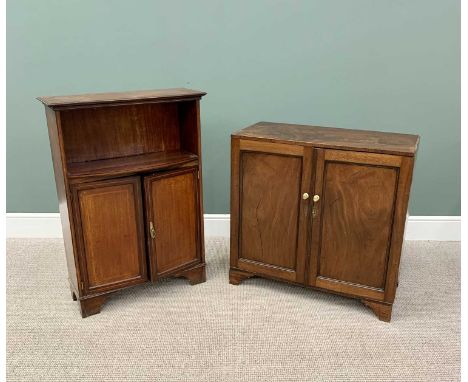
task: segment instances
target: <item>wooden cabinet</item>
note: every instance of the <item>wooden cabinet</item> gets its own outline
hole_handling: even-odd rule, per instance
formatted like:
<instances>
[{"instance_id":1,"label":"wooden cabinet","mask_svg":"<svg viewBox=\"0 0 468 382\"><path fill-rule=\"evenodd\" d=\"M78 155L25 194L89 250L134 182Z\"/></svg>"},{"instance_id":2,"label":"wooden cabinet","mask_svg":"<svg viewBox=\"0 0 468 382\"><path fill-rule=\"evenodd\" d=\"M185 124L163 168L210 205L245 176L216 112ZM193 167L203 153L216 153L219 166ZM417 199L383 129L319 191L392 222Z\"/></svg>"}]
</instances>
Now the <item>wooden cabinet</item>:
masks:
<instances>
[{"instance_id":1,"label":"wooden cabinet","mask_svg":"<svg viewBox=\"0 0 468 382\"><path fill-rule=\"evenodd\" d=\"M95 94L39 98L45 106L59 202L72 298L79 300L82 317L97 313L110 293L123 288L169 276L185 277L193 284L205 281L203 222L199 101L205 93L186 89L169 89L153 91Z\"/></svg>"},{"instance_id":2,"label":"wooden cabinet","mask_svg":"<svg viewBox=\"0 0 468 382\"><path fill-rule=\"evenodd\" d=\"M268 277L309 286L360 299L376 313L380 319L389 321L398 280L398 272L414 159L420 137L412 135L361 131L297 125L277 124L261 122L232 135L231 245L230 282L238 285L243 279L255 276Z\"/></svg>"}]
</instances>

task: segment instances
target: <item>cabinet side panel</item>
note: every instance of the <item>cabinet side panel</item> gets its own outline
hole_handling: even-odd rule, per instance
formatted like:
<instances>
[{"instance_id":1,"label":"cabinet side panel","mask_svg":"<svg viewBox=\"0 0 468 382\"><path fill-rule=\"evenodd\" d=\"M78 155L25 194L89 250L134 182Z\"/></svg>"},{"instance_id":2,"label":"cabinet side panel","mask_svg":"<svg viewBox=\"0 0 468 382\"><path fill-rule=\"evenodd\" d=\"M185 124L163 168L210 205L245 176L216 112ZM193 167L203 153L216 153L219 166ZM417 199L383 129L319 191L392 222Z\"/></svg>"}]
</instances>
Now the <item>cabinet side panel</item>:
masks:
<instances>
[{"instance_id":1,"label":"cabinet side panel","mask_svg":"<svg viewBox=\"0 0 468 382\"><path fill-rule=\"evenodd\" d=\"M318 276L383 289L385 285L386 274L395 196L399 169L369 165L327 161L325 164L322 201L322 234L319 259L319 269Z\"/></svg>"},{"instance_id":2,"label":"cabinet side panel","mask_svg":"<svg viewBox=\"0 0 468 382\"><path fill-rule=\"evenodd\" d=\"M241 258L287 269L296 270L296 266L298 239L298 227L302 166L302 158L298 157L275 154L248 152L242 152L241 161L242 180L241 187L241 199L240 254Z\"/></svg>"},{"instance_id":3,"label":"cabinet side panel","mask_svg":"<svg viewBox=\"0 0 468 382\"><path fill-rule=\"evenodd\" d=\"M407 213L414 163L414 158L404 157L402 160L398 183L398 190L396 199L394 220L392 230L391 248L389 258L385 294L385 302L394 302L397 285L400 260L402 250Z\"/></svg>"},{"instance_id":4,"label":"cabinet side panel","mask_svg":"<svg viewBox=\"0 0 468 382\"><path fill-rule=\"evenodd\" d=\"M80 292L79 283L79 279L77 273L78 266L75 260L75 254L73 242L73 232L72 234L73 225L69 217L69 205L72 206L68 198L66 180L64 176L64 165L66 160L62 148L60 126L60 114L47 107L45 108L47 121L51 152L52 156L54 173L60 212L66 259L70 283L75 292Z\"/></svg>"},{"instance_id":5,"label":"cabinet side panel","mask_svg":"<svg viewBox=\"0 0 468 382\"><path fill-rule=\"evenodd\" d=\"M181 149L188 151L197 155L198 157L198 177L197 181L198 185L198 199L200 235L200 256L203 263L205 258L204 235L204 219L203 196L203 186L202 157L201 134L200 101L201 100L193 100L195 101L179 102L179 109L180 133L181 145Z\"/></svg>"},{"instance_id":6,"label":"cabinet side panel","mask_svg":"<svg viewBox=\"0 0 468 382\"><path fill-rule=\"evenodd\" d=\"M239 234L239 196L240 192L239 187L239 140L235 138L231 138L231 182L230 221L230 267L238 267L238 256Z\"/></svg>"},{"instance_id":7,"label":"cabinet side panel","mask_svg":"<svg viewBox=\"0 0 468 382\"><path fill-rule=\"evenodd\" d=\"M187 101L178 103L178 115L180 126L180 133L181 149L191 152L197 155L201 154L199 143L200 132L199 129L199 101Z\"/></svg>"}]
</instances>

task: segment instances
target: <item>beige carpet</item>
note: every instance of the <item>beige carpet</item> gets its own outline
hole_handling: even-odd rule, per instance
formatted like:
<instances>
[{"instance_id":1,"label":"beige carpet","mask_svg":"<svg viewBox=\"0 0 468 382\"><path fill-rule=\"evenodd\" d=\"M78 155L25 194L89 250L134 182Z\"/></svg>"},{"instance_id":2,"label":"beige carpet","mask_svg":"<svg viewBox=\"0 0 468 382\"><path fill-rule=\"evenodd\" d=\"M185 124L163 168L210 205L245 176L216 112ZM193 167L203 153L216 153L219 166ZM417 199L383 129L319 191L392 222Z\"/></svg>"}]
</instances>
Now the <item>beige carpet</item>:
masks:
<instances>
[{"instance_id":1,"label":"beige carpet","mask_svg":"<svg viewBox=\"0 0 468 382\"><path fill-rule=\"evenodd\" d=\"M236 287L228 284L228 240L212 239L207 242L208 282L193 287L183 280L170 280L154 286L146 285L118 293L105 304L101 314L81 320L77 303L71 300L67 284L63 244L60 240L15 240L7 242L7 376L10 381L320 381L457 381L460 377L460 243L407 242L403 256L400 281L392 323L379 322L372 312L356 301L267 280L251 279Z\"/></svg>"}]
</instances>

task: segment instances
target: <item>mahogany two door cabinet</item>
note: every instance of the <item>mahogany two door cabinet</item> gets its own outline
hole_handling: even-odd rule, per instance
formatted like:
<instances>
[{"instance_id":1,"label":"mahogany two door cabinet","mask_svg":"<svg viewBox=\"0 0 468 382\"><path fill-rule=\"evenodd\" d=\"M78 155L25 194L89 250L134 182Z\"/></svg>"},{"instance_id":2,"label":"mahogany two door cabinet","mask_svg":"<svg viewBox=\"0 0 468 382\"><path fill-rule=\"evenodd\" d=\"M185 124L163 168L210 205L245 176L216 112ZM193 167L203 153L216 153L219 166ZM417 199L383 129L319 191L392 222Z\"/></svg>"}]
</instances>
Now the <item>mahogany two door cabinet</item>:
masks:
<instances>
[{"instance_id":1,"label":"mahogany two door cabinet","mask_svg":"<svg viewBox=\"0 0 468 382\"><path fill-rule=\"evenodd\" d=\"M260 276L311 287L359 299L374 311L380 320L390 321L392 308L398 283L398 274L413 168L419 137L412 135L260 122L232 135L231 232L230 283L236 285L246 278Z\"/></svg>"},{"instance_id":2,"label":"mahogany two door cabinet","mask_svg":"<svg viewBox=\"0 0 468 382\"><path fill-rule=\"evenodd\" d=\"M38 98L45 107L60 209L71 293L74 300L78 299L83 317L99 313L102 305L110 293L124 288L170 276L185 277L193 284L205 281L201 171L200 125L199 102L205 93L186 89L170 89L165 90L49 97Z\"/></svg>"}]
</instances>

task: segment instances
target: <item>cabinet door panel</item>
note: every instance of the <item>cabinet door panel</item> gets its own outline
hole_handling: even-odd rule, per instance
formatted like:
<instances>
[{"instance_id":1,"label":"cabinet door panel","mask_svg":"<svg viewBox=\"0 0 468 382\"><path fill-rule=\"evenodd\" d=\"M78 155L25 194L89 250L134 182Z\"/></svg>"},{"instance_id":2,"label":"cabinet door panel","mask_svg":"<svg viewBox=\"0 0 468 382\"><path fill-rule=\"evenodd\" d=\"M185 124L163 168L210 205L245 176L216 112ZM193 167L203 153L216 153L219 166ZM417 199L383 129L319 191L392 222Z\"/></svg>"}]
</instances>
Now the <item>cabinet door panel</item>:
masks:
<instances>
[{"instance_id":1,"label":"cabinet door panel","mask_svg":"<svg viewBox=\"0 0 468 382\"><path fill-rule=\"evenodd\" d=\"M242 170L243 174L242 187L242 195L241 250L242 258L293 270L296 264L296 253L299 215L301 172L302 161L300 157L293 157L256 153L244 153L242 159Z\"/></svg>"},{"instance_id":2,"label":"cabinet door panel","mask_svg":"<svg viewBox=\"0 0 468 382\"><path fill-rule=\"evenodd\" d=\"M305 161L304 156L304 149L301 147L273 144L271 148L263 142L258 147L254 144L243 150L241 145L239 172L240 185L239 204L239 231L237 267L250 272L262 274L297 282L304 280L307 203L303 202L301 198L302 192L308 191L309 187L303 175L305 171L310 173L310 162L309 151Z\"/></svg>"},{"instance_id":3,"label":"cabinet door panel","mask_svg":"<svg viewBox=\"0 0 468 382\"><path fill-rule=\"evenodd\" d=\"M391 230L395 192L397 181L397 169L371 166L360 164L336 163L332 162L326 164L324 179L324 188L322 192L322 237L319 262L319 275L333 279L379 288L383 288L385 284L385 276Z\"/></svg>"},{"instance_id":4,"label":"cabinet door panel","mask_svg":"<svg viewBox=\"0 0 468 382\"><path fill-rule=\"evenodd\" d=\"M145 179L145 187L147 207L148 235L150 254L150 262L152 279L156 280L160 276L175 272L181 268L200 262L200 238L197 169L185 170L147 177ZM153 226L153 233L153 238L151 231Z\"/></svg>"},{"instance_id":5,"label":"cabinet door panel","mask_svg":"<svg viewBox=\"0 0 468 382\"><path fill-rule=\"evenodd\" d=\"M316 213L313 220L309 278L309 283L316 286L376 299L383 299L386 284L400 173L401 158L397 156L364 153L342 152L334 150L317 150L317 173L314 192L321 198L314 205Z\"/></svg>"},{"instance_id":6,"label":"cabinet door panel","mask_svg":"<svg viewBox=\"0 0 468 382\"><path fill-rule=\"evenodd\" d=\"M139 283L146 281L146 265L144 253L144 236L142 226L143 217L142 212L142 197L140 187L140 181L138 177L88 183L73 187L75 206L78 212L78 240L80 251L80 256L85 277L85 289L89 292L95 292Z\"/></svg>"}]
</instances>

